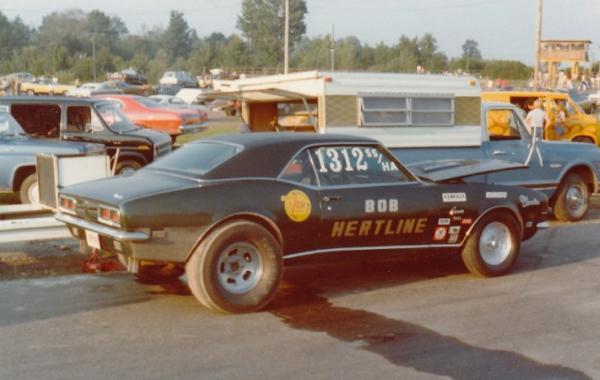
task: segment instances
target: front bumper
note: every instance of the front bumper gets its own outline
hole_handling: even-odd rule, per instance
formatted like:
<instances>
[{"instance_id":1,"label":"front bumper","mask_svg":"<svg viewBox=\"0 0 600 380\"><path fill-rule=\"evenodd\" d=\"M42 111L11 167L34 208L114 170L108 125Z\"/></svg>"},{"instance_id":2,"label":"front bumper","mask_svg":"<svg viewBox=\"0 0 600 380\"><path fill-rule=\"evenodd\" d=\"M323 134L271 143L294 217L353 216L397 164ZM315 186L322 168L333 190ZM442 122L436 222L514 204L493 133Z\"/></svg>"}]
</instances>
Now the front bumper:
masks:
<instances>
[{"instance_id":1,"label":"front bumper","mask_svg":"<svg viewBox=\"0 0 600 380\"><path fill-rule=\"evenodd\" d=\"M99 224L99 223L90 222L76 217L62 213L58 213L54 215L57 220L80 229L84 230L88 230L110 238L119 241L140 242L149 240L149 236L147 233L138 231L134 232L129 232L120 230Z\"/></svg>"},{"instance_id":2,"label":"front bumper","mask_svg":"<svg viewBox=\"0 0 600 380\"><path fill-rule=\"evenodd\" d=\"M204 122L202 123L183 125L179 127L180 134L185 134L196 133L201 131L207 128L207 124L208 123Z\"/></svg>"}]
</instances>

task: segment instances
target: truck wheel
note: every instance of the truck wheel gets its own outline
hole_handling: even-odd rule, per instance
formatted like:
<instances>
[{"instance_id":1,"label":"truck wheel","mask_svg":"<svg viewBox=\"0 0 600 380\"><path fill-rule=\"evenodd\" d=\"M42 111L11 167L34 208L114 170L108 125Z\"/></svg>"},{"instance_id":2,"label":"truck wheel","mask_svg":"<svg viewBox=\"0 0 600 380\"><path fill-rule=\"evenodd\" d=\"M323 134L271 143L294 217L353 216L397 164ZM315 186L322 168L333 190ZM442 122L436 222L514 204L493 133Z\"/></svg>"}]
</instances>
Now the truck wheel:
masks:
<instances>
[{"instance_id":1,"label":"truck wheel","mask_svg":"<svg viewBox=\"0 0 600 380\"><path fill-rule=\"evenodd\" d=\"M118 162L117 165L115 172L116 175L124 175L122 174L128 175L132 174L136 171L142 167L142 165L138 162L134 160L124 160Z\"/></svg>"},{"instance_id":2,"label":"truck wheel","mask_svg":"<svg viewBox=\"0 0 600 380\"><path fill-rule=\"evenodd\" d=\"M521 228L515 217L507 213L493 213L483 217L475 227L463 248L461 255L465 266L472 273L478 276L487 277L491 277L503 275L509 272L514 265L519 254L520 248Z\"/></svg>"},{"instance_id":3,"label":"truck wheel","mask_svg":"<svg viewBox=\"0 0 600 380\"><path fill-rule=\"evenodd\" d=\"M31 96L35 95L35 92L32 90L28 90L26 93Z\"/></svg>"},{"instance_id":4,"label":"truck wheel","mask_svg":"<svg viewBox=\"0 0 600 380\"><path fill-rule=\"evenodd\" d=\"M556 219L560 221L571 222L581 220L586 214L589 208L589 202L590 196L588 187L584 180L578 175L574 173L569 173L563 180L559 186L553 202L553 212Z\"/></svg>"},{"instance_id":5,"label":"truck wheel","mask_svg":"<svg viewBox=\"0 0 600 380\"><path fill-rule=\"evenodd\" d=\"M21 184L19 191L19 196L21 203L26 204L39 204L40 201L39 196L39 189L37 177L36 172L26 177Z\"/></svg>"},{"instance_id":6,"label":"truck wheel","mask_svg":"<svg viewBox=\"0 0 600 380\"><path fill-rule=\"evenodd\" d=\"M586 143L594 144L594 142L592 138L584 136L577 136L571 141L575 142Z\"/></svg>"},{"instance_id":7,"label":"truck wheel","mask_svg":"<svg viewBox=\"0 0 600 380\"><path fill-rule=\"evenodd\" d=\"M282 254L280 245L272 235L264 227L252 222L240 220L227 223L213 231L196 249L186 265L186 272L190 289L199 302L208 308L223 313L242 313L256 311L267 305L274 296L282 276Z\"/></svg>"},{"instance_id":8,"label":"truck wheel","mask_svg":"<svg viewBox=\"0 0 600 380\"><path fill-rule=\"evenodd\" d=\"M185 273L185 269L181 266L170 263L164 264L141 264L138 269L138 271L135 275L140 282L148 284L159 284L172 282L176 280Z\"/></svg>"}]
</instances>

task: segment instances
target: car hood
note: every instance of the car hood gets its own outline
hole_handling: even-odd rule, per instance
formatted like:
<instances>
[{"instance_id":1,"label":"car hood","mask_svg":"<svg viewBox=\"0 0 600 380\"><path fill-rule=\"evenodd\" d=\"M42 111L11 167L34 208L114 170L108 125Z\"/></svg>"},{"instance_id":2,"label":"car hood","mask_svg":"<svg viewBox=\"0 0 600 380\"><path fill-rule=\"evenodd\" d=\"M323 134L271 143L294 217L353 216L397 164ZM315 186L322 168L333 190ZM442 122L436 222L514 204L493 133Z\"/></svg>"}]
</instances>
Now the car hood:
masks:
<instances>
[{"instance_id":1,"label":"car hood","mask_svg":"<svg viewBox=\"0 0 600 380\"><path fill-rule=\"evenodd\" d=\"M131 136L143 137L147 138L151 141L156 145L159 145L166 142L171 142L171 139L169 135L163 132L158 131L146 128L139 128L134 130L129 130L122 133L122 135Z\"/></svg>"},{"instance_id":2,"label":"car hood","mask_svg":"<svg viewBox=\"0 0 600 380\"><path fill-rule=\"evenodd\" d=\"M447 159L445 160L435 160L418 162L407 165L410 170L419 177L435 182L441 182L489 173L517 169L523 169L528 167L524 164L500 160L488 159L474 160L476 159Z\"/></svg>"},{"instance_id":3,"label":"car hood","mask_svg":"<svg viewBox=\"0 0 600 380\"><path fill-rule=\"evenodd\" d=\"M79 198L96 201L110 205L118 205L129 200L158 193L200 186L196 180L167 174L162 172L150 170L141 170L131 175L126 175L85 182L66 187L60 193Z\"/></svg>"}]
</instances>

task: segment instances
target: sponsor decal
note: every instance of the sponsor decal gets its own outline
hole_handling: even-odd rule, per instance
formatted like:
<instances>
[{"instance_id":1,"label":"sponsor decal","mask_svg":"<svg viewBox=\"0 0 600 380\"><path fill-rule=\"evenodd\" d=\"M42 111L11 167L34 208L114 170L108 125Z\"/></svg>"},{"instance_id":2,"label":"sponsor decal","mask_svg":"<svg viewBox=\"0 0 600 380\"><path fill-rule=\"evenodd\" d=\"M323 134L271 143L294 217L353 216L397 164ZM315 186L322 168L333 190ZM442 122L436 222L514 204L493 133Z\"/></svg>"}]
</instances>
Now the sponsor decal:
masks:
<instances>
[{"instance_id":1,"label":"sponsor decal","mask_svg":"<svg viewBox=\"0 0 600 380\"><path fill-rule=\"evenodd\" d=\"M449 213L452 216L456 215L460 215L464 214L464 209L459 209L455 206L453 206Z\"/></svg>"},{"instance_id":2,"label":"sponsor decal","mask_svg":"<svg viewBox=\"0 0 600 380\"><path fill-rule=\"evenodd\" d=\"M506 199L507 197L507 192L486 192L486 199Z\"/></svg>"},{"instance_id":3,"label":"sponsor decal","mask_svg":"<svg viewBox=\"0 0 600 380\"><path fill-rule=\"evenodd\" d=\"M464 218L463 220L462 218L461 224L464 225L468 225L472 224L473 221L472 218Z\"/></svg>"},{"instance_id":4,"label":"sponsor decal","mask_svg":"<svg viewBox=\"0 0 600 380\"><path fill-rule=\"evenodd\" d=\"M382 236L420 234L424 232L427 224L427 218L420 218L418 219L412 218L410 219L392 219L360 220L347 220L335 221L332 227L330 235L332 238L345 237L359 237Z\"/></svg>"},{"instance_id":5,"label":"sponsor decal","mask_svg":"<svg viewBox=\"0 0 600 380\"><path fill-rule=\"evenodd\" d=\"M448 243L452 244L457 242L459 237L459 235L457 234L450 234L448 239Z\"/></svg>"},{"instance_id":6,"label":"sponsor decal","mask_svg":"<svg viewBox=\"0 0 600 380\"><path fill-rule=\"evenodd\" d=\"M461 226L450 226L449 229L449 234L459 234L461 229Z\"/></svg>"},{"instance_id":7,"label":"sponsor decal","mask_svg":"<svg viewBox=\"0 0 600 380\"><path fill-rule=\"evenodd\" d=\"M529 197L525 195L521 195L519 196L519 200L520 202L522 207L525 208L532 206L538 206L540 205L540 201L537 198L529 199Z\"/></svg>"},{"instance_id":8,"label":"sponsor decal","mask_svg":"<svg viewBox=\"0 0 600 380\"><path fill-rule=\"evenodd\" d=\"M525 226L526 228L530 228L533 227L533 221L529 221L527 222L526 222Z\"/></svg>"},{"instance_id":9,"label":"sponsor decal","mask_svg":"<svg viewBox=\"0 0 600 380\"><path fill-rule=\"evenodd\" d=\"M452 219L452 221L458 222L462 221L462 217L460 216L453 216Z\"/></svg>"},{"instance_id":10,"label":"sponsor decal","mask_svg":"<svg viewBox=\"0 0 600 380\"><path fill-rule=\"evenodd\" d=\"M308 219L311 213L312 206L309 197L303 192L299 190L291 190L288 194L281 197L281 201L284 203L284 207L286 214L290 219L295 222L302 222Z\"/></svg>"},{"instance_id":11,"label":"sponsor decal","mask_svg":"<svg viewBox=\"0 0 600 380\"><path fill-rule=\"evenodd\" d=\"M465 202L467 201L466 193L462 192L463 193L442 193L442 198L444 203Z\"/></svg>"},{"instance_id":12,"label":"sponsor decal","mask_svg":"<svg viewBox=\"0 0 600 380\"><path fill-rule=\"evenodd\" d=\"M370 213L377 213L398 212L399 210L399 203L398 199L381 199L375 200L371 199L367 199L365 202L365 213L369 214Z\"/></svg>"},{"instance_id":13,"label":"sponsor decal","mask_svg":"<svg viewBox=\"0 0 600 380\"><path fill-rule=\"evenodd\" d=\"M450 218L440 218L438 221L438 225L442 226L445 225L449 225L450 223Z\"/></svg>"},{"instance_id":14,"label":"sponsor decal","mask_svg":"<svg viewBox=\"0 0 600 380\"><path fill-rule=\"evenodd\" d=\"M561 168L562 166L562 164L560 163L550 163L550 168L554 169Z\"/></svg>"},{"instance_id":15,"label":"sponsor decal","mask_svg":"<svg viewBox=\"0 0 600 380\"><path fill-rule=\"evenodd\" d=\"M444 240L447 234L447 227L437 227L435 230L433 238L436 241L440 241Z\"/></svg>"}]
</instances>

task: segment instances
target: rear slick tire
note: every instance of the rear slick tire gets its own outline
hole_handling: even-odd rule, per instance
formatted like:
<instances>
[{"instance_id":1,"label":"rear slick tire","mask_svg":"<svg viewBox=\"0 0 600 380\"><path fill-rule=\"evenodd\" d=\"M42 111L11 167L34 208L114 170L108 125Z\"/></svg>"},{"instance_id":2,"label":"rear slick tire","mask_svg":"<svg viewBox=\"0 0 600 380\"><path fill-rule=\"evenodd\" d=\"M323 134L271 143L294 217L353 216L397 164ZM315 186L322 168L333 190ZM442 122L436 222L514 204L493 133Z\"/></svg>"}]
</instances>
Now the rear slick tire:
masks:
<instances>
[{"instance_id":1,"label":"rear slick tire","mask_svg":"<svg viewBox=\"0 0 600 380\"><path fill-rule=\"evenodd\" d=\"M520 251L521 231L521 226L515 217L506 212L496 212L485 216L477 223L462 250L461 254L464 265L471 273L481 277L492 277L504 275L512 269L518 257Z\"/></svg>"},{"instance_id":2,"label":"rear slick tire","mask_svg":"<svg viewBox=\"0 0 600 380\"><path fill-rule=\"evenodd\" d=\"M273 298L282 277L283 269L281 246L270 232L258 224L244 220L236 220L222 225L208 235L195 250L186 265L186 273L190 289L200 303L211 310L223 313L244 313L256 311L266 306Z\"/></svg>"}]
</instances>

